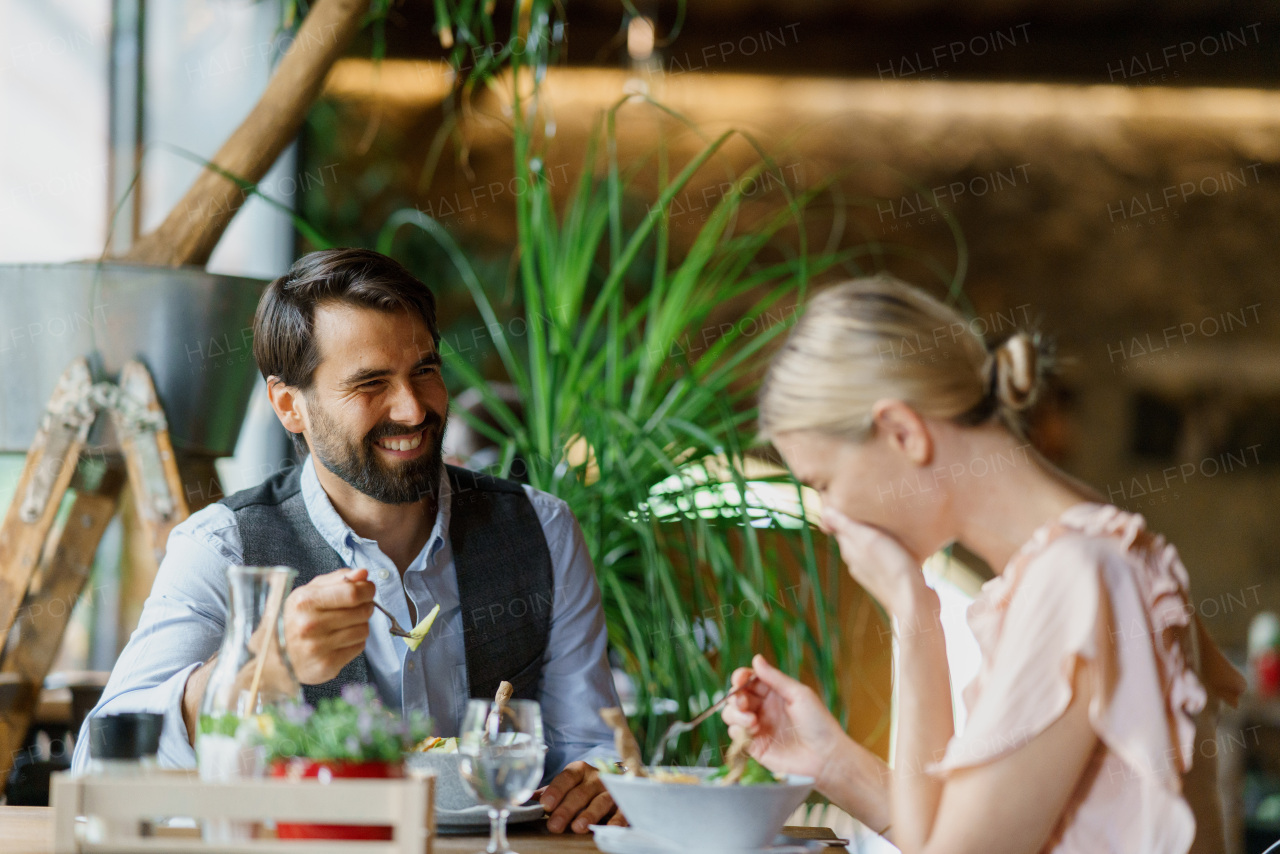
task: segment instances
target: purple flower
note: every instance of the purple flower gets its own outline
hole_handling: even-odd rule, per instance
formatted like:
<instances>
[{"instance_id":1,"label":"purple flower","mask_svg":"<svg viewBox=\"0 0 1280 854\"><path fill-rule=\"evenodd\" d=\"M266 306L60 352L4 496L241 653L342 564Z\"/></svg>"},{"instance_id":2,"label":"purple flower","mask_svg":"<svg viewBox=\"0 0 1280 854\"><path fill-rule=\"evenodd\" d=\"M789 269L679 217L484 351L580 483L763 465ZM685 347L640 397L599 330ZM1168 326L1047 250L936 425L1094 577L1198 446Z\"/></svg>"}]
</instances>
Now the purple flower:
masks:
<instances>
[{"instance_id":1,"label":"purple flower","mask_svg":"<svg viewBox=\"0 0 1280 854\"><path fill-rule=\"evenodd\" d=\"M363 685L355 683L349 683L343 686L341 694L343 700L349 704L354 705L361 705L366 701L367 695L367 685Z\"/></svg>"},{"instance_id":2,"label":"purple flower","mask_svg":"<svg viewBox=\"0 0 1280 854\"><path fill-rule=\"evenodd\" d=\"M372 714L367 710L361 710L357 716L356 725L359 736L362 740L367 740L370 736L372 732L374 724L374 719Z\"/></svg>"},{"instance_id":3,"label":"purple flower","mask_svg":"<svg viewBox=\"0 0 1280 854\"><path fill-rule=\"evenodd\" d=\"M349 754L351 754L351 758L359 758L361 744L353 734L345 739L344 745Z\"/></svg>"},{"instance_id":4,"label":"purple flower","mask_svg":"<svg viewBox=\"0 0 1280 854\"><path fill-rule=\"evenodd\" d=\"M281 709L281 715L286 722L296 726L304 726L315 711L313 707L306 703L300 704L291 704L284 705Z\"/></svg>"}]
</instances>

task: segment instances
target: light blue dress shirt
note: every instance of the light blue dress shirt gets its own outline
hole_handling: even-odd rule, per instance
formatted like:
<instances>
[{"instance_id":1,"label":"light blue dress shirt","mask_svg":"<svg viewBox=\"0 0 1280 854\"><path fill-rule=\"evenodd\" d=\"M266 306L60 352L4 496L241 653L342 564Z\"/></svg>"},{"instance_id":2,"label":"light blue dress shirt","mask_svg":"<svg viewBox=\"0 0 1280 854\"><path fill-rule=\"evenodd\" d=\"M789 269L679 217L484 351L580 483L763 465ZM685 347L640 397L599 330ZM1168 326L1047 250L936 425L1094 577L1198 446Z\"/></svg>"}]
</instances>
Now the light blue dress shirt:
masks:
<instances>
[{"instance_id":1,"label":"light blue dress shirt","mask_svg":"<svg viewBox=\"0 0 1280 854\"><path fill-rule=\"evenodd\" d=\"M228 609L225 568L242 563L243 550L234 513L223 504L213 504L194 514L172 530L164 558L137 627L115 665L101 700L89 716L140 711L165 714L158 759L166 767L195 767L195 757L182 717L181 701L187 676L220 648ZM390 634L387 616L375 610L365 651L377 692L386 706L403 712L420 709L433 718L436 735L457 735L469 695L460 599L449 535L451 496L447 477L443 477L436 520L428 542L402 576L374 540L360 537L341 519L319 482L310 457L301 471L301 491L313 525L348 567L368 569L378 599L404 627L412 624L407 600L412 599L418 615L425 615L436 603L442 608L436 622L417 652ZM545 780L574 760L613 755L612 734L599 718L598 709L619 704L606 657L607 636L599 588L580 529L566 503L552 495L524 486L546 537L553 569L553 606L540 700L548 749ZM88 719L74 748L73 771L85 771L89 762Z\"/></svg>"}]
</instances>

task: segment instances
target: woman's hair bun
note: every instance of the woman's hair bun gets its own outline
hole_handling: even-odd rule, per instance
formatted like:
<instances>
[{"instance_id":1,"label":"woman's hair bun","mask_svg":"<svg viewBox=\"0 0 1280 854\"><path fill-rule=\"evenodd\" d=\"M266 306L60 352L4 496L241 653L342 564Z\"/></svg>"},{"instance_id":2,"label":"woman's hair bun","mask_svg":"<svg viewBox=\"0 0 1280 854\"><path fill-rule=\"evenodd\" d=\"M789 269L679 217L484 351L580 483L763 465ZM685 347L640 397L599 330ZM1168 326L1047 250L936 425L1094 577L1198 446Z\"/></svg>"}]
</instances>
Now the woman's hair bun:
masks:
<instances>
[{"instance_id":1,"label":"woman's hair bun","mask_svg":"<svg viewBox=\"0 0 1280 854\"><path fill-rule=\"evenodd\" d=\"M1018 332L1003 342L995 351L995 391L1001 406L1016 412L1024 410L1033 404L1038 393L1045 367L1042 363L1043 357L1036 340L1027 332Z\"/></svg>"}]
</instances>

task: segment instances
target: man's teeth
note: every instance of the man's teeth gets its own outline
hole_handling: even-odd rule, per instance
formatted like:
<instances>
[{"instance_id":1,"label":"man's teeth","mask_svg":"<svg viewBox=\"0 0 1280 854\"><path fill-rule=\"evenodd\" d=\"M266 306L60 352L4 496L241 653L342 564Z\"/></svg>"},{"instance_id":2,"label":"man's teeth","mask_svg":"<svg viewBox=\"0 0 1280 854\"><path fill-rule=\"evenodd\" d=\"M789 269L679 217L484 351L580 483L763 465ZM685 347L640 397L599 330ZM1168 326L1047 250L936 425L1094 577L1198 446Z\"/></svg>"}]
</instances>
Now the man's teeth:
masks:
<instances>
[{"instance_id":1,"label":"man's teeth","mask_svg":"<svg viewBox=\"0 0 1280 854\"><path fill-rule=\"evenodd\" d=\"M383 439L378 442L382 447L392 450L401 451L405 451L415 449L420 445L422 438L421 432L408 439Z\"/></svg>"}]
</instances>

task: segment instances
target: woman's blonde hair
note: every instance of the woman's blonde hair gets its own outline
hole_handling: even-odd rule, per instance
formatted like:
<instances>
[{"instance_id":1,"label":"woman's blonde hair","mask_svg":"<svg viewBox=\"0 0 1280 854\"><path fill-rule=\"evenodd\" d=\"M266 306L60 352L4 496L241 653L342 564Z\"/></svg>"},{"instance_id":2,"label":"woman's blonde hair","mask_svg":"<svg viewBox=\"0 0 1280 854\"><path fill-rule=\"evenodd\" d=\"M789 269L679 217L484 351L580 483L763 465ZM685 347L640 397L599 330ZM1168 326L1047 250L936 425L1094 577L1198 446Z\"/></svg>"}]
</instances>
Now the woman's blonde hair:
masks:
<instances>
[{"instance_id":1,"label":"woman's blonde hair","mask_svg":"<svg viewBox=\"0 0 1280 854\"><path fill-rule=\"evenodd\" d=\"M872 407L879 399L899 399L923 416L976 425L998 418L1016 435L1022 435L1021 416L1040 392L1049 357L1036 336L1024 331L1016 332L992 348L961 313L923 292L886 275L843 282L816 295L768 369L760 395L760 432L767 439L792 431L815 431L860 442L872 433Z\"/></svg>"}]
</instances>

